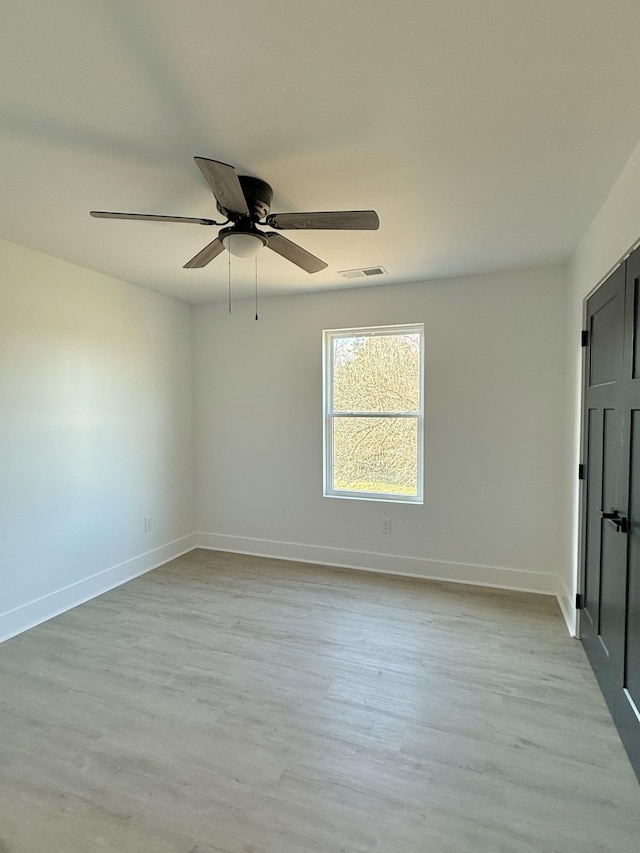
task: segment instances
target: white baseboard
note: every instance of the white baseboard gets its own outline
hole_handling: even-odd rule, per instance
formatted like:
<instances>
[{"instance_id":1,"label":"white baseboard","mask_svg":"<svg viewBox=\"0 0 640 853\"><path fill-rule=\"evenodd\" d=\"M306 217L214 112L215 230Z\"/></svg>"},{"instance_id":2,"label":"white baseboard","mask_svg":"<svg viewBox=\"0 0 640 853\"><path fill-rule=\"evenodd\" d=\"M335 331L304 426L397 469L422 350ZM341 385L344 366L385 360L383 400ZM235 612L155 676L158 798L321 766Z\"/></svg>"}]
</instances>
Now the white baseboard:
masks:
<instances>
[{"instance_id":1,"label":"white baseboard","mask_svg":"<svg viewBox=\"0 0 640 853\"><path fill-rule=\"evenodd\" d=\"M566 593L560 576L549 573L539 573L525 570L427 559L344 549L271 540L198 532L196 536L197 546L201 548L305 562L366 571L505 589L549 595L559 598Z\"/></svg>"},{"instance_id":2,"label":"white baseboard","mask_svg":"<svg viewBox=\"0 0 640 853\"><path fill-rule=\"evenodd\" d=\"M575 603L573 598L564 580L559 577L560 591L557 595L558 602L563 616L565 620L569 634L573 637L577 636L576 631L577 627Z\"/></svg>"},{"instance_id":3,"label":"white baseboard","mask_svg":"<svg viewBox=\"0 0 640 853\"><path fill-rule=\"evenodd\" d=\"M193 549L196 544L196 534L191 534L139 555L11 610L0 614L0 642L16 635L153 569Z\"/></svg>"},{"instance_id":4,"label":"white baseboard","mask_svg":"<svg viewBox=\"0 0 640 853\"><path fill-rule=\"evenodd\" d=\"M575 612L569 591L562 578L555 574L533 572L525 570L427 559L289 542L197 532L165 544L9 611L0 614L0 643L192 550L197 547L215 550L387 574L550 595L556 597L570 634L575 637Z\"/></svg>"}]
</instances>

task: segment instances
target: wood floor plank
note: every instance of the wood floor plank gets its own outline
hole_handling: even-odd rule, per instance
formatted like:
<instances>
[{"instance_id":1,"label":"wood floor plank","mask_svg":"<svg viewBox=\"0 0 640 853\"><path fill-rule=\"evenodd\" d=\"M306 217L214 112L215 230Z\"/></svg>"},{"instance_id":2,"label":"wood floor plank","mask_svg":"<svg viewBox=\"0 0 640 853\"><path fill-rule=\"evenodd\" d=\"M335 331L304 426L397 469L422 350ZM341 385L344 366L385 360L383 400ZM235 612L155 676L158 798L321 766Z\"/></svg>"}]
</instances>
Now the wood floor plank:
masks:
<instances>
[{"instance_id":1,"label":"wood floor plank","mask_svg":"<svg viewBox=\"0 0 640 853\"><path fill-rule=\"evenodd\" d=\"M197 550L0 645L0 853L148 853L582 853L637 853L640 842L640 791L579 643L568 637L556 601L547 597L346 571L261 558Z\"/></svg>"}]
</instances>

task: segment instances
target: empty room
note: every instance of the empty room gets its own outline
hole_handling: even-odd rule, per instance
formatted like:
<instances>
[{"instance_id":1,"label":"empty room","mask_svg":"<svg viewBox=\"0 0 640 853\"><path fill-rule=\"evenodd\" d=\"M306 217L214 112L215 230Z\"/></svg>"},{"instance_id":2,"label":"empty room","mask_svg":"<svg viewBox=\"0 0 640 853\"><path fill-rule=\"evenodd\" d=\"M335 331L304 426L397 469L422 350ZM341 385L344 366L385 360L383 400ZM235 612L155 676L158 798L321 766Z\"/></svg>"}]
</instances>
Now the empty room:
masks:
<instances>
[{"instance_id":1,"label":"empty room","mask_svg":"<svg viewBox=\"0 0 640 853\"><path fill-rule=\"evenodd\" d=\"M640 581L640 430L640 65L636 60L640 15L638 0L242 0L3 0L0 17L0 853L636 853L640 845Z\"/></svg>"}]
</instances>

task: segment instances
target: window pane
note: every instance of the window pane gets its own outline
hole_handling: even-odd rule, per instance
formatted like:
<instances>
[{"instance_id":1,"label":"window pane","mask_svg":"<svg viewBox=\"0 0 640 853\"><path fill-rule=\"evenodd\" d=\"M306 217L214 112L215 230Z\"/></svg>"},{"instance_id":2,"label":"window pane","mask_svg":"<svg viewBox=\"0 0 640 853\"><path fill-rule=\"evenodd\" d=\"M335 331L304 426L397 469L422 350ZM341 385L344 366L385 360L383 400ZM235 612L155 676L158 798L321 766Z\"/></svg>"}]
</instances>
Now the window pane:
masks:
<instances>
[{"instance_id":1,"label":"window pane","mask_svg":"<svg viewBox=\"0 0 640 853\"><path fill-rule=\"evenodd\" d=\"M416 418L367 418L337 417L332 419L333 427L333 489L417 496L417 440L418 424Z\"/></svg>"},{"instance_id":2,"label":"window pane","mask_svg":"<svg viewBox=\"0 0 640 853\"><path fill-rule=\"evenodd\" d=\"M416 333L400 334L335 337L333 341L333 411L385 412L418 411L420 407L420 335Z\"/></svg>"}]
</instances>

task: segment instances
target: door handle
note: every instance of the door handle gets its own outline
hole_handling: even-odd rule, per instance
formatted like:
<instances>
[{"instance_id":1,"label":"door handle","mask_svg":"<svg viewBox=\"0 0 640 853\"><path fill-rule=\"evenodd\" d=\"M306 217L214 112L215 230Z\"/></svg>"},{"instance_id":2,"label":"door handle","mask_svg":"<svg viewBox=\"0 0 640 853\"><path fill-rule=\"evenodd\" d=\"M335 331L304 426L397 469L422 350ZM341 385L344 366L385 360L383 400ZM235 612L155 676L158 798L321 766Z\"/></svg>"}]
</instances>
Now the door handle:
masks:
<instances>
[{"instance_id":1,"label":"door handle","mask_svg":"<svg viewBox=\"0 0 640 853\"><path fill-rule=\"evenodd\" d=\"M622 516L618 510L613 509L609 512L605 512L601 510L600 511L601 518L611 521L616 526L616 532L628 533L628 521L626 517Z\"/></svg>"}]
</instances>

